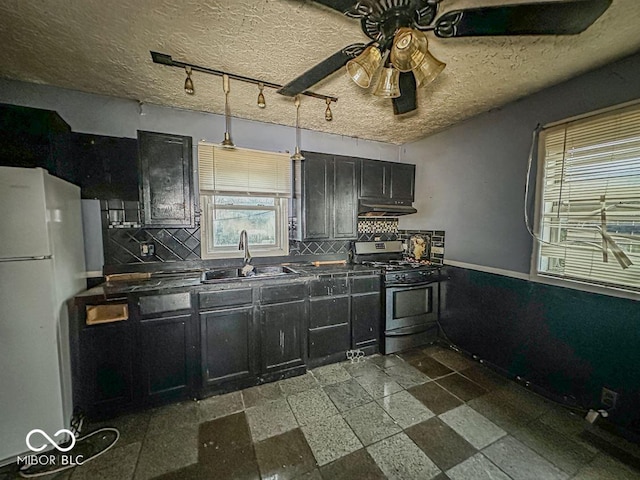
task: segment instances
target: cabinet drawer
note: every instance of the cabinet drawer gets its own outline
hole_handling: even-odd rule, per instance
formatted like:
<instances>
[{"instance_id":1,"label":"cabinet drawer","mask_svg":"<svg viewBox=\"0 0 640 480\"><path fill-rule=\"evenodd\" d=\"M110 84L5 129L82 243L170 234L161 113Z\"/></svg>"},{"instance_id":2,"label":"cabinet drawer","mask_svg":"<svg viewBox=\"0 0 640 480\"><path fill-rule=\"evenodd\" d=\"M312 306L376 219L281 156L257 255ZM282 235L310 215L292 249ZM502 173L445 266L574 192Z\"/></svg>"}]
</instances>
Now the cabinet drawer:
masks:
<instances>
[{"instance_id":1,"label":"cabinet drawer","mask_svg":"<svg viewBox=\"0 0 640 480\"><path fill-rule=\"evenodd\" d=\"M372 276L352 277L351 292L352 294L380 292L380 275L370 275Z\"/></svg>"},{"instance_id":2,"label":"cabinet drawer","mask_svg":"<svg viewBox=\"0 0 640 480\"><path fill-rule=\"evenodd\" d=\"M153 295L140 297L138 301L139 309L142 316L182 310L187 310L191 308L191 297L189 292L180 293L161 295Z\"/></svg>"},{"instance_id":3,"label":"cabinet drawer","mask_svg":"<svg viewBox=\"0 0 640 480\"><path fill-rule=\"evenodd\" d=\"M310 330L309 333L309 358L316 358L340 352L346 351L350 349L350 331L348 323L335 326Z\"/></svg>"},{"instance_id":4,"label":"cabinet drawer","mask_svg":"<svg viewBox=\"0 0 640 480\"><path fill-rule=\"evenodd\" d=\"M347 277L322 277L318 279L310 282L310 296L321 296L342 295L348 293L348 281Z\"/></svg>"},{"instance_id":5,"label":"cabinet drawer","mask_svg":"<svg viewBox=\"0 0 640 480\"><path fill-rule=\"evenodd\" d=\"M225 290L210 292L203 292L199 293L199 308L204 309L251 304L252 302L252 288L240 288L242 289Z\"/></svg>"},{"instance_id":6,"label":"cabinet drawer","mask_svg":"<svg viewBox=\"0 0 640 480\"><path fill-rule=\"evenodd\" d=\"M307 295L306 283L300 283L298 284L266 286L260 288L260 295L261 303L264 304L278 303L304 299Z\"/></svg>"}]
</instances>

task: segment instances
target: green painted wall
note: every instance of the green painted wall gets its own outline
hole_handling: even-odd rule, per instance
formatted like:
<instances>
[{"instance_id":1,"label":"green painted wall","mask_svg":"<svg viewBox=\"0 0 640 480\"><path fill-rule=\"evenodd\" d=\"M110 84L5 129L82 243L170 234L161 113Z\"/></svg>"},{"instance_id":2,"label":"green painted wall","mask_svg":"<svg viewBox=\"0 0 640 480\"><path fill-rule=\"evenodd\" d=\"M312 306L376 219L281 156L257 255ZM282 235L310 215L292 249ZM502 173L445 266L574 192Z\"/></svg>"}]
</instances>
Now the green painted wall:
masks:
<instances>
[{"instance_id":1,"label":"green painted wall","mask_svg":"<svg viewBox=\"0 0 640 480\"><path fill-rule=\"evenodd\" d=\"M606 386L620 393L619 405L611 414L611 420L629 429L640 432L640 323L640 302L541 284L499 275L452 267L445 267L450 279L445 283L446 299L442 313L442 325L448 337L461 348L506 370L513 376L517 375L557 395L573 398L584 407L602 408L599 402L602 387Z\"/></svg>"}]
</instances>

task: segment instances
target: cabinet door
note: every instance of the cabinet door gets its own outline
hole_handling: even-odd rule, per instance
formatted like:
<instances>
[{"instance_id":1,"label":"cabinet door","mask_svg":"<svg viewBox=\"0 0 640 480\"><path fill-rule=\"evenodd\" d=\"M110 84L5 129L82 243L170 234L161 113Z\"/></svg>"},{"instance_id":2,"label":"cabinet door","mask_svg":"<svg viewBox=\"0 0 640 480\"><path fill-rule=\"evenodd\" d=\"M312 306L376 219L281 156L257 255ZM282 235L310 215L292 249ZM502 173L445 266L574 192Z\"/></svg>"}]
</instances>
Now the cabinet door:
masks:
<instances>
[{"instance_id":1,"label":"cabinet door","mask_svg":"<svg viewBox=\"0 0 640 480\"><path fill-rule=\"evenodd\" d=\"M79 344L79 368L82 387L79 391L81 406L86 409L88 413L97 412L103 413L125 407L133 402L133 349L132 330L127 321L122 324L105 325L83 328L80 333Z\"/></svg>"},{"instance_id":2,"label":"cabinet door","mask_svg":"<svg viewBox=\"0 0 640 480\"><path fill-rule=\"evenodd\" d=\"M139 326L139 344L141 360L140 385L143 401L153 403L164 400L179 398L185 398L192 393L193 345L191 331L192 315L180 315L176 316L141 320Z\"/></svg>"},{"instance_id":3,"label":"cabinet door","mask_svg":"<svg viewBox=\"0 0 640 480\"><path fill-rule=\"evenodd\" d=\"M340 352L345 352L350 348L349 307L349 296L329 297L315 298L310 301L308 348L309 346L309 358L317 358Z\"/></svg>"},{"instance_id":4,"label":"cabinet door","mask_svg":"<svg viewBox=\"0 0 640 480\"><path fill-rule=\"evenodd\" d=\"M333 238L340 239L357 239L358 235L357 228L357 162L355 159L343 157L335 157L334 163L333 178L334 193L333 198Z\"/></svg>"},{"instance_id":5,"label":"cabinet door","mask_svg":"<svg viewBox=\"0 0 640 480\"><path fill-rule=\"evenodd\" d=\"M304 210L304 239L327 239L331 238L331 221L330 216L331 196L332 194L330 182L331 177L330 172L331 163L327 156L323 156L319 154L307 154L304 164L304 202L303 206Z\"/></svg>"},{"instance_id":6,"label":"cabinet door","mask_svg":"<svg viewBox=\"0 0 640 480\"><path fill-rule=\"evenodd\" d=\"M110 199L117 199L129 201L137 201L139 196L137 139L111 137L76 133L71 133L72 153L79 166L79 183L83 198Z\"/></svg>"},{"instance_id":7,"label":"cabinet door","mask_svg":"<svg viewBox=\"0 0 640 480\"><path fill-rule=\"evenodd\" d=\"M252 329L253 307L244 307L212 311L200 314L202 369L203 387L247 377L253 375L252 360L254 352Z\"/></svg>"},{"instance_id":8,"label":"cabinet door","mask_svg":"<svg viewBox=\"0 0 640 480\"><path fill-rule=\"evenodd\" d=\"M261 349L262 373L284 370L304 364L303 358L304 332L306 328L305 311L305 300L293 302L264 306L260 308Z\"/></svg>"},{"instance_id":9,"label":"cabinet door","mask_svg":"<svg viewBox=\"0 0 640 480\"><path fill-rule=\"evenodd\" d=\"M380 336L381 310L381 298L379 293L371 293L373 294L352 295L351 302L352 315L351 319L352 323L352 349L360 348L377 345Z\"/></svg>"},{"instance_id":10,"label":"cabinet door","mask_svg":"<svg viewBox=\"0 0 640 480\"><path fill-rule=\"evenodd\" d=\"M380 161L368 160L360 160L360 187L359 198L373 198L377 199L388 198L390 195L390 176L389 163Z\"/></svg>"},{"instance_id":11,"label":"cabinet door","mask_svg":"<svg viewBox=\"0 0 640 480\"><path fill-rule=\"evenodd\" d=\"M415 195L415 165L392 163L391 166L391 199L394 200L409 202L413 202Z\"/></svg>"},{"instance_id":12,"label":"cabinet door","mask_svg":"<svg viewBox=\"0 0 640 480\"><path fill-rule=\"evenodd\" d=\"M141 199L144 225L154 227L193 227L194 221L192 168L192 141L191 137L139 131L138 136L141 185Z\"/></svg>"}]
</instances>

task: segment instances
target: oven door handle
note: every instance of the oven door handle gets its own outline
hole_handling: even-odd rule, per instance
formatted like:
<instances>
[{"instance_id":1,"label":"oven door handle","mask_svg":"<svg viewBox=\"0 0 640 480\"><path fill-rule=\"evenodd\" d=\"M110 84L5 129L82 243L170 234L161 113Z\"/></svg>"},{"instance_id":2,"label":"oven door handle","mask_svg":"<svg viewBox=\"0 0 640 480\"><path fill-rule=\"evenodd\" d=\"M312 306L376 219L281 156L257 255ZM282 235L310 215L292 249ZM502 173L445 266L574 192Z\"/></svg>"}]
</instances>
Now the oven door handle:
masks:
<instances>
[{"instance_id":1,"label":"oven door handle","mask_svg":"<svg viewBox=\"0 0 640 480\"><path fill-rule=\"evenodd\" d=\"M393 330L387 330L383 333L385 337L396 337L407 336L425 332L429 330L433 329L437 327L437 323L433 322L418 325L414 325Z\"/></svg>"},{"instance_id":2,"label":"oven door handle","mask_svg":"<svg viewBox=\"0 0 640 480\"><path fill-rule=\"evenodd\" d=\"M385 285L386 289L407 288L413 288L411 287L419 288L438 282L438 279L430 279L430 280L418 283L414 283L396 284Z\"/></svg>"}]
</instances>

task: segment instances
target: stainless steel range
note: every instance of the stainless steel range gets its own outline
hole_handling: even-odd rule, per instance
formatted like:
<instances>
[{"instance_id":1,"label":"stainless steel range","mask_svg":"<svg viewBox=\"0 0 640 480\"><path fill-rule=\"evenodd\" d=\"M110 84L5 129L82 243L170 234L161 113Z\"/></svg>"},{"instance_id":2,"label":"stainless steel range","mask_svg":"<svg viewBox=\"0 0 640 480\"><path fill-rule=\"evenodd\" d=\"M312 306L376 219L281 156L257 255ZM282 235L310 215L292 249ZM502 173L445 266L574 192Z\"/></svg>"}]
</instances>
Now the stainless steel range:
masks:
<instances>
[{"instance_id":1,"label":"stainless steel range","mask_svg":"<svg viewBox=\"0 0 640 480\"><path fill-rule=\"evenodd\" d=\"M383 353L388 354L405 350L432 342L436 338L439 306L439 289L440 267L427 263L403 258L403 245L401 241L388 241L384 242L356 242L354 262L379 267L383 270L384 276L383 280L384 324Z\"/></svg>"}]
</instances>

